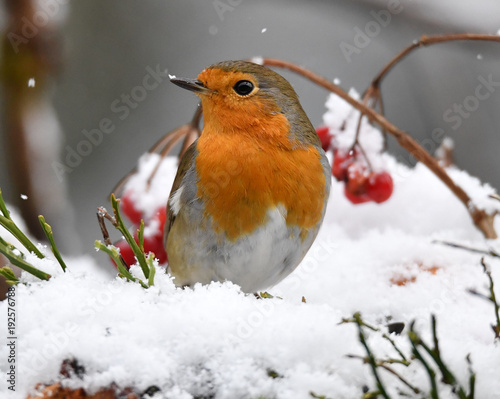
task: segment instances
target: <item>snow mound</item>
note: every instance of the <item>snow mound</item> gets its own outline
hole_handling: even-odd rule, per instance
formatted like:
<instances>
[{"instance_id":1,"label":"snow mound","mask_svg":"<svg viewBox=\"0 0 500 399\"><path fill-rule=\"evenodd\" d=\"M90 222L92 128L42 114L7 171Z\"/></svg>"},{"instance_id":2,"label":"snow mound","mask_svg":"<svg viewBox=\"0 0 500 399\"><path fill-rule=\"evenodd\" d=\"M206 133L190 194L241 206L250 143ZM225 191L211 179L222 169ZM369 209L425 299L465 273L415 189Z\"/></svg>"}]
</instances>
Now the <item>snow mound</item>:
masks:
<instances>
[{"instance_id":1,"label":"snow mound","mask_svg":"<svg viewBox=\"0 0 500 399\"><path fill-rule=\"evenodd\" d=\"M269 291L275 298L259 299L243 293L229 282L178 290L163 269L158 268L154 286L146 289L118 278L111 280L95 272L96 266L90 258L67 259L68 271L64 274L51 259L40 260L30 255L28 260L54 276L47 282L36 282L34 278L22 277L27 284L16 287L16 392L9 391L6 378L0 379L1 397L25 398L38 382L50 383L57 380L61 361L75 357L86 370L83 380L76 377L64 382L68 387L82 387L93 392L114 382L120 386L134 386L140 391L156 384L161 390L154 398L309 398L311 391L329 398L361 398L364 386L376 389L370 368L360 360L345 357L349 354L365 356L355 325L338 323L360 311L364 320L386 331L389 322L403 322L406 326L403 334L390 337L409 355L410 347L406 333L411 320L424 338L430 341L430 314L436 314L442 356L464 387L468 379L466 356L470 354L473 368L477 374L476 398L497 398L500 391L500 347L494 343L491 325L494 321L493 304L466 292L470 287L487 294L487 280L480 265L480 255L433 243L433 239L445 239L479 247L499 246L497 241L485 242L475 229L464 206L422 165L409 169L396 163L390 156L385 156L386 169L395 177L395 190L391 199L383 204L351 205L344 196L342 184L334 181L324 224L311 250L295 272ZM468 191L477 204L492 209L499 206L487 196L494 190L464 172L450 169L451 176ZM402 376L425 392L429 392L428 376L414 361L409 367L392 365ZM367 332L369 344L378 358L396 357L395 351L380 334ZM411 392L393 376L381 373L390 395L396 397L399 391ZM167 157L156 176L172 180L176 170L176 160ZM9 349L5 344L0 347L0 369L4 377L10 366L8 362ZM138 176L144 176L154 163L151 155L140 160ZM500 260L487 258L493 278L500 283ZM156 209L155 196L168 196L169 188L144 200L144 209ZM439 385L440 398L455 398L447 386ZM129 183L139 188L144 181L138 177ZM0 302L0 314L6 315L8 305ZM133 267L132 271L140 277L140 268ZM102 264L110 262L103 253ZM5 323L0 329L3 335L7 328Z\"/></svg>"}]
</instances>

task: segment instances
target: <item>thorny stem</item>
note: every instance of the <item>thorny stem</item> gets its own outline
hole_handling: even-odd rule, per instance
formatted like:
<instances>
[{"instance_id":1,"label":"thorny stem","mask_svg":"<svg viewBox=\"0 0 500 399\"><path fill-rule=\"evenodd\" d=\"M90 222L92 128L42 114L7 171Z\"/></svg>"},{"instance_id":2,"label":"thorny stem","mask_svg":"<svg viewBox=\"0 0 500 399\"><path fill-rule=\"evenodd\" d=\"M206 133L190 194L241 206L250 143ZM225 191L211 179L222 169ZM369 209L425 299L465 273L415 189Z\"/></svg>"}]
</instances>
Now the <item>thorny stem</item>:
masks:
<instances>
[{"instance_id":1,"label":"thorny stem","mask_svg":"<svg viewBox=\"0 0 500 399\"><path fill-rule=\"evenodd\" d=\"M366 105L350 96L343 90L339 87L321 76L305 68L283 60L267 58L263 58L263 65L271 66L288 69L304 77L339 96L352 106L368 116L371 121L376 123L384 129L394 137L402 147L412 154L416 159L426 165L455 195L464 205L467 209L476 227L483 233L486 238L495 239L497 235L493 225L494 215L489 215L485 211L475 207L471 199L465 191L452 180L446 172L433 157L410 136L405 132L398 128L382 115Z\"/></svg>"}]
</instances>

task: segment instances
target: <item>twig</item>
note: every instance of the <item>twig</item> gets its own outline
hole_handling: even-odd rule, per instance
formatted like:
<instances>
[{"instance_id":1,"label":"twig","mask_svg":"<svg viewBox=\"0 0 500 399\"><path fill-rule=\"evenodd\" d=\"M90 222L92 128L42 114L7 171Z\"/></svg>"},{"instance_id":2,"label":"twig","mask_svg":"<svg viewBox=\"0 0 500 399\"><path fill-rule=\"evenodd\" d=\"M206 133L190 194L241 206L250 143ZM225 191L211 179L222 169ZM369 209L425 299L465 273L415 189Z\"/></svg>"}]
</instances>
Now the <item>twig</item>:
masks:
<instances>
[{"instance_id":1,"label":"twig","mask_svg":"<svg viewBox=\"0 0 500 399\"><path fill-rule=\"evenodd\" d=\"M55 241L53 235L51 226L47 223L45 222L45 218L41 215L39 215L39 219L42 229L50 243L52 252L60 265L64 273L66 270L66 265L55 243Z\"/></svg>"},{"instance_id":2,"label":"twig","mask_svg":"<svg viewBox=\"0 0 500 399\"><path fill-rule=\"evenodd\" d=\"M494 286L494 282L492 277L491 272L485 262L484 258L481 259L481 264L486 275L489 281L489 296L484 295L477 292L473 290L467 290L472 294L479 296L493 303L495 313L496 325L491 325L495 335L495 339L500 339L500 306L497 300L495 293Z\"/></svg>"},{"instance_id":3,"label":"twig","mask_svg":"<svg viewBox=\"0 0 500 399\"><path fill-rule=\"evenodd\" d=\"M97 213L97 217L99 225L103 238L105 244L108 245L112 245L112 242L109 236L109 233L105 224L104 219L104 212L100 209L104 209L100 207Z\"/></svg>"},{"instance_id":4,"label":"twig","mask_svg":"<svg viewBox=\"0 0 500 399\"><path fill-rule=\"evenodd\" d=\"M98 217L101 216L111 222L112 225L116 228L118 228L118 224L115 218L107 212L107 210L103 207L98 207Z\"/></svg>"},{"instance_id":5,"label":"twig","mask_svg":"<svg viewBox=\"0 0 500 399\"><path fill-rule=\"evenodd\" d=\"M157 171L163 159L183 137L184 141L179 156L180 159L188 147L201 134L199 126L201 121L202 113L202 108L200 104L196 110L190 123L179 127L169 132L157 141L147 152L160 154L160 159L148 177L146 189L149 190L151 182ZM116 184L112 191L116 195L121 195L124 187L132 175L137 172L137 167L135 167Z\"/></svg>"},{"instance_id":6,"label":"twig","mask_svg":"<svg viewBox=\"0 0 500 399\"><path fill-rule=\"evenodd\" d=\"M383 363L379 363L378 366L386 370L394 375L404 384L414 392L415 393L419 395L420 391L419 389L415 387L404 378L398 373L394 370L385 364Z\"/></svg>"},{"instance_id":7,"label":"twig","mask_svg":"<svg viewBox=\"0 0 500 399\"><path fill-rule=\"evenodd\" d=\"M304 77L339 96L352 106L363 113L393 136L394 136L400 145L409 152L419 161L426 165L455 195L464 205L467 209L476 227L483 233L486 238L497 238L493 223L494 215L489 215L485 211L475 207L471 199L465 191L452 180L446 172L433 157L410 136L405 132L398 128L383 116L361 102L353 98L340 88L323 77L318 75L307 69L289 62L277 59L263 58L263 65L278 67L290 70Z\"/></svg>"},{"instance_id":8,"label":"twig","mask_svg":"<svg viewBox=\"0 0 500 399\"><path fill-rule=\"evenodd\" d=\"M458 34L454 34L434 36L428 36L424 35L417 41L402 51L389 62L373 80L370 87L379 87L382 80L395 65L417 48L426 47L435 44L454 41L489 41L500 42L500 36L495 35L481 34L460 33Z\"/></svg>"},{"instance_id":9,"label":"twig","mask_svg":"<svg viewBox=\"0 0 500 399\"><path fill-rule=\"evenodd\" d=\"M492 250L483 250L467 246L460 244L444 241L437 240L433 240L432 243L440 244L452 247L452 248L456 248L465 250L473 253L477 253L494 257L500 257L500 254Z\"/></svg>"}]
</instances>

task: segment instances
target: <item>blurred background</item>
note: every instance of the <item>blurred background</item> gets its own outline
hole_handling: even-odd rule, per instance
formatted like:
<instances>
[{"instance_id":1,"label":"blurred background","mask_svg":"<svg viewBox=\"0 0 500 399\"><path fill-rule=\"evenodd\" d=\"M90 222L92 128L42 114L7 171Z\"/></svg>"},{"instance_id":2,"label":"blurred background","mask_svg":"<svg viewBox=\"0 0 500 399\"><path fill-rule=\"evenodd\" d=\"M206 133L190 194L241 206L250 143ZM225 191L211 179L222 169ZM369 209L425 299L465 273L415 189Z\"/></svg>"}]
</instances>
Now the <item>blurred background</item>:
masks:
<instances>
[{"instance_id":1,"label":"blurred background","mask_svg":"<svg viewBox=\"0 0 500 399\"><path fill-rule=\"evenodd\" d=\"M108 194L119 179L135 166L137 159L168 131L190 120L197 104L195 96L170 84L165 73L194 78L205 67L218 61L261 56L280 58L302 65L330 79L338 78L345 90L353 88L362 93L382 67L401 50L423 35L465 32L498 34L500 27L500 2L488 0L355 1L351 0L182 0L84 0L1 0L0 23L3 34L1 64L0 186L7 201L21 210L34 235L40 236L36 214L43 213L53 228L62 251L68 253L93 253L93 240L102 238L95 216L97 206L108 204ZM500 143L500 43L455 42L417 50L392 71L382 85L386 115L395 125L407 131L431 152L440 145L435 132L443 132L455 141L455 159L457 166L500 188L498 147ZM299 95L303 106L315 126L321 125L328 93L295 75L280 71L292 83ZM407 164L410 158L391 140L389 150Z\"/></svg>"}]
</instances>

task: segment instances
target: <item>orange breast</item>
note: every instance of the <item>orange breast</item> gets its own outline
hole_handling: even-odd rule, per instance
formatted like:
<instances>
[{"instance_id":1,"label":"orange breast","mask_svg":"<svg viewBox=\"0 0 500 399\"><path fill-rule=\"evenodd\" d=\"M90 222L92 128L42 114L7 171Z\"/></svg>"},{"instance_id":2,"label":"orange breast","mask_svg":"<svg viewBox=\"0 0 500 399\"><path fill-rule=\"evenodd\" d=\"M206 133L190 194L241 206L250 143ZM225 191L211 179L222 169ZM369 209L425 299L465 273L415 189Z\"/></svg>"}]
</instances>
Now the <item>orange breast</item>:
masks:
<instances>
[{"instance_id":1,"label":"orange breast","mask_svg":"<svg viewBox=\"0 0 500 399\"><path fill-rule=\"evenodd\" d=\"M225 232L227 239L234 240L243 234L249 234L264 223L269 209L282 204L287 211L286 218L287 225L300 227L303 231L316 226L321 220L325 195L325 177L319 153L313 146L294 146L288 139L288 123L285 117L280 114L269 125L259 123L254 130L217 132L206 124L197 145L198 153L196 165L199 178L198 187L198 195L205 203L205 216L213 217L214 227L217 232ZM260 135L263 128L266 135Z\"/></svg>"}]
</instances>

